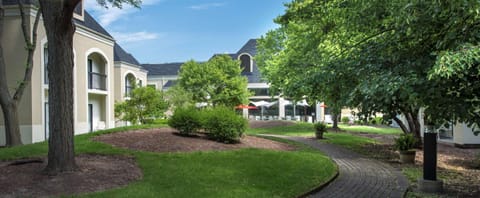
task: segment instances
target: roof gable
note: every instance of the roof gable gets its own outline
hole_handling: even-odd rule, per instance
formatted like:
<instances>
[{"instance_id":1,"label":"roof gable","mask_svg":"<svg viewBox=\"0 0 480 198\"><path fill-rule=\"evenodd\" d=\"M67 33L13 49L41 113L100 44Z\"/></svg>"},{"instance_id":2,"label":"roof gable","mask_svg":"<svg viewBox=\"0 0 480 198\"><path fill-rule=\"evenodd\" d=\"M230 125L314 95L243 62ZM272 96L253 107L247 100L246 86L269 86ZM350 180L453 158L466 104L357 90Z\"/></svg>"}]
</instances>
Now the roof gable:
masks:
<instances>
[{"instance_id":1,"label":"roof gable","mask_svg":"<svg viewBox=\"0 0 480 198\"><path fill-rule=\"evenodd\" d=\"M119 61L129 63L131 64L140 66L140 64L136 59L136 58L129 53L124 50L118 43L115 43L114 46L114 61Z\"/></svg>"}]
</instances>

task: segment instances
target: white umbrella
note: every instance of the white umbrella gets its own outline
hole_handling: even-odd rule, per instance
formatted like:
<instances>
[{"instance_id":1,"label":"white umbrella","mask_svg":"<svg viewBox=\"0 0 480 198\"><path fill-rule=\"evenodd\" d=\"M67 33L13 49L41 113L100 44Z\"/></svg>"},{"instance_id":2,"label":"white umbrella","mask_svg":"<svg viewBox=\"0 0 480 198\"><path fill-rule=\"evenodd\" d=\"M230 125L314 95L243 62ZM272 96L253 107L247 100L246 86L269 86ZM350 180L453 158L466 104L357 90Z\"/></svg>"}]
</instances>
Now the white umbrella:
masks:
<instances>
[{"instance_id":1,"label":"white umbrella","mask_svg":"<svg viewBox=\"0 0 480 198\"><path fill-rule=\"evenodd\" d=\"M202 103L197 103L194 105L198 108L208 106L208 103L204 102L200 102Z\"/></svg>"},{"instance_id":2,"label":"white umbrella","mask_svg":"<svg viewBox=\"0 0 480 198\"><path fill-rule=\"evenodd\" d=\"M303 100L296 103L296 105L301 106L309 106L309 105L304 98Z\"/></svg>"}]
</instances>

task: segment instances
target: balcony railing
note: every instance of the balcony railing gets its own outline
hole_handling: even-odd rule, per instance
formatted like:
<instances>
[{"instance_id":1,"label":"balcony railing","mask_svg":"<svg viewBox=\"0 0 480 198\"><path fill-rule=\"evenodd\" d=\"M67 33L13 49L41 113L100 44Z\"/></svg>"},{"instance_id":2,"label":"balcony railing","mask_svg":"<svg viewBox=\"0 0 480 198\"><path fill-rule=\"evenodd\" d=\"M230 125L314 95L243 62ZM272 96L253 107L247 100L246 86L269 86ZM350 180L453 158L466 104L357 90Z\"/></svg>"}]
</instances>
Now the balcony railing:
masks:
<instances>
[{"instance_id":1,"label":"balcony railing","mask_svg":"<svg viewBox=\"0 0 480 198\"><path fill-rule=\"evenodd\" d=\"M107 75L93 72L89 72L88 79L88 88L91 89L101 90L106 91L107 89L106 90Z\"/></svg>"}]
</instances>

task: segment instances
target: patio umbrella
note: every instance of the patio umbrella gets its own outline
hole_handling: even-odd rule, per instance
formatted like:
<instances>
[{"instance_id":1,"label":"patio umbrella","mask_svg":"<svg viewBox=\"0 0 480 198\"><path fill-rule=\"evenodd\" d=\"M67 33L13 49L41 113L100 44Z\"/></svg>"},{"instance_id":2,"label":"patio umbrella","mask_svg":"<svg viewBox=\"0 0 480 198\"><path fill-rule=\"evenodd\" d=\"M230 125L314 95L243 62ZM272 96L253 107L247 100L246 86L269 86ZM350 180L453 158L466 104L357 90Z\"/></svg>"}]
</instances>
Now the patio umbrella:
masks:
<instances>
[{"instance_id":1,"label":"patio umbrella","mask_svg":"<svg viewBox=\"0 0 480 198\"><path fill-rule=\"evenodd\" d=\"M244 105L242 104L235 107L237 109L256 109L258 108L254 106Z\"/></svg>"}]
</instances>

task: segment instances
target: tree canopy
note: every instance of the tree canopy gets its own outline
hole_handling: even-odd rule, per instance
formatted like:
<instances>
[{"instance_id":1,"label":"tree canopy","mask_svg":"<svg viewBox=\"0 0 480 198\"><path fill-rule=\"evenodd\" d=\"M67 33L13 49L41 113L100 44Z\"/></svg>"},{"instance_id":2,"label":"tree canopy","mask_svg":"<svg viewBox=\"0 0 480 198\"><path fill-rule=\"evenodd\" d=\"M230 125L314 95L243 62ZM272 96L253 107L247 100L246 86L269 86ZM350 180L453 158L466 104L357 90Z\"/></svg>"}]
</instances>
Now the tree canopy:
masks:
<instances>
[{"instance_id":1,"label":"tree canopy","mask_svg":"<svg viewBox=\"0 0 480 198\"><path fill-rule=\"evenodd\" d=\"M215 106L220 105L234 108L233 107L237 105L244 104L248 101L249 93L247 89L247 78L241 75L241 69L239 61L233 60L229 55L218 55L204 63L199 63L192 60L182 65L179 75L178 85L183 89L192 94L192 100L197 103L206 103Z\"/></svg>"},{"instance_id":2,"label":"tree canopy","mask_svg":"<svg viewBox=\"0 0 480 198\"><path fill-rule=\"evenodd\" d=\"M162 92L158 91L151 87L139 87L133 89L127 100L115 104L115 116L121 120L128 121L133 124L145 124L153 119L157 119L163 116L168 107L168 104L165 100Z\"/></svg>"},{"instance_id":3,"label":"tree canopy","mask_svg":"<svg viewBox=\"0 0 480 198\"><path fill-rule=\"evenodd\" d=\"M378 0L367 1L315 0L295 0L287 5L286 13L275 20L281 27L272 31L260 40L260 66L274 86L280 88L287 94L300 94L318 98L331 104L341 98L339 105L358 108L362 113L367 115L378 112L396 120L405 132L411 132L420 137L419 109L424 108L429 122L442 123L449 121L463 121L480 123L478 102L472 102L477 99L478 88L470 85L468 94L464 88L478 78L478 58L473 51L478 47L480 25L479 20L480 2L475 0L455 1L419 1L402 0L398 1ZM464 61L470 63L471 72L467 76L457 60L442 65L460 52ZM403 114L408 122L404 123L395 116ZM449 75L443 74L442 69L452 71ZM467 47L470 55L463 51ZM457 109L450 112L448 108ZM444 81L449 76L449 82ZM464 84L463 89L458 86Z\"/></svg>"}]
</instances>

